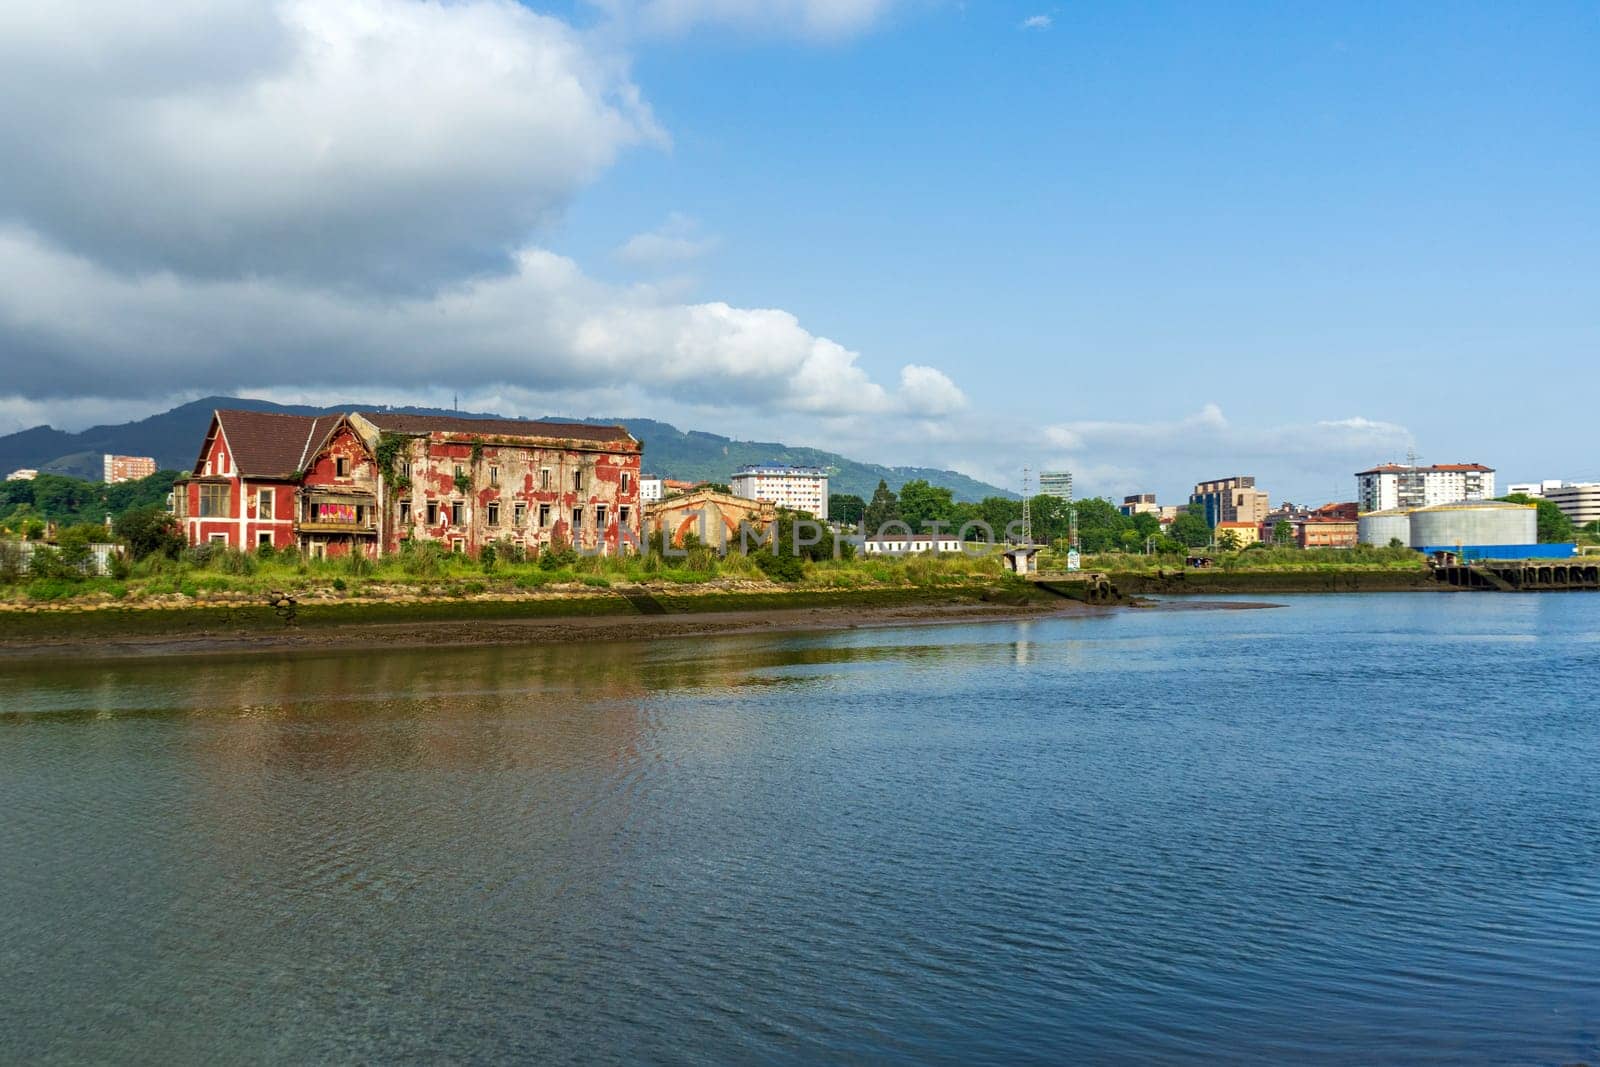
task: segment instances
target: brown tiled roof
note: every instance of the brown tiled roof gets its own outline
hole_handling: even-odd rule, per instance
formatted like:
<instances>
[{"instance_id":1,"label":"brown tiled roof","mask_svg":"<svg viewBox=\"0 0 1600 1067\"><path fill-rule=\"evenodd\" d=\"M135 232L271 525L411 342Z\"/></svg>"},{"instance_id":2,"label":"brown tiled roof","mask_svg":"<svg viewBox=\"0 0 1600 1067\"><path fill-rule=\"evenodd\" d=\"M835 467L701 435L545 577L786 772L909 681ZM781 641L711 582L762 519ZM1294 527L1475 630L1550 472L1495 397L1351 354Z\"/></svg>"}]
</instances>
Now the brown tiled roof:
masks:
<instances>
[{"instance_id":1,"label":"brown tiled roof","mask_svg":"<svg viewBox=\"0 0 1600 1067\"><path fill-rule=\"evenodd\" d=\"M522 437L592 441L597 442L634 441L627 430L622 426L501 419L486 419L380 412L361 412L362 417L382 431L417 435L435 433L505 437Z\"/></svg>"},{"instance_id":2,"label":"brown tiled roof","mask_svg":"<svg viewBox=\"0 0 1600 1067\"><path fill-rule=\"evenodd\" d=\"M338 414L311 416L237 410L218 410L214 414L232 451L234 469L242 476L248 478L288 479L298 474L312 458L321 444L343 416ZM204 462L203 454L197 462L194 473L200 475Z\"/></svg>"}]
</instances>

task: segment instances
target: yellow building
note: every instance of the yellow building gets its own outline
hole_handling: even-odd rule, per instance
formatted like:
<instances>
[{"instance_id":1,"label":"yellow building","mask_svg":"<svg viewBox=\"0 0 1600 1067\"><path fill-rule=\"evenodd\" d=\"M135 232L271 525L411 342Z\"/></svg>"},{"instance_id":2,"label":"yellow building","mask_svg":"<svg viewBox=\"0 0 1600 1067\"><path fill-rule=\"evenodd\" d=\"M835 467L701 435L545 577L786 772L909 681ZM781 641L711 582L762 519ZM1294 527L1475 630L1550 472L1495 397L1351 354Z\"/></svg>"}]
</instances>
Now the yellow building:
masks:
<instances>
[{"instance_id":1,"label":"yellow building","mask_svg":"<svg viewBox=\"0 0 1600 1067\"><path fill-rule=\"evenodd\" d=\"M1232 534L1241 549L1260 542L1260 527L1257 523L1238 521L1227 521L1218 523L1214 529L1214 537L1219 544L1227 534Z\"/></svg>"}]
</instances>

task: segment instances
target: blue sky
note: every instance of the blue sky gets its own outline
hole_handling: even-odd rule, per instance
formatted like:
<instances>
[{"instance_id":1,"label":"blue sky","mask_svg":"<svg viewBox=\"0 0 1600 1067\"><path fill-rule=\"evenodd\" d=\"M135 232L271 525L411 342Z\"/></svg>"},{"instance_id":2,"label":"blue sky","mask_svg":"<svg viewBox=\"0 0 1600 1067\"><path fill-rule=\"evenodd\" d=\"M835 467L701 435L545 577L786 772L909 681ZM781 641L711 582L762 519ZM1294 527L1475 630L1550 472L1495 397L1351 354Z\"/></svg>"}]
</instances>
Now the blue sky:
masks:
<instances>
[{"instance_id":1,"label":"blue sky","mask_svg":"<svg viewBox=\"0 0 1600 1067\"><path fill-rule=\"evenodd\" d=\"M529 6L558 20L632 125L542 198L495 189L506 209L434 233L405 257L468 265L395 280L370 269L390 247L336 269L234 243L198 265L177 254L130 262L101 251L0 182L0 217L19 218L36 245L68 248L126 279L168 271L199 286L276 275L296 292L442 291L507 268L471 261L474 250L535 248L581 270L582 305L621 354L589 375L583 328L549 339L542 311L524 362L498 362L493 345L447 374L418 370L395 377L388 399L436 398L450 379L470 398L522 413L643 414L702 429L839 448L866 460L935 464L1014 484L1023 465L1073 467L1085 492L1182 494L1195 479L1255 472L1277 500L1349 498L1354 469L1416 449L1426 460L1489 462L1505 480L1600 477L1592 424L1592 377L1600 346L1600 10L1593 4L1029 5L902 0L586 0ZM318 382L288 354L319 344L349 346L348 365L368 366L397 335L393 322L363 334L364 301L333 328L283 338L284 375L261 376L263 357L238 323L180 322L171 329L221 337L200 379L285 398L372 394L360 375ZM832 348L744 376L749 350L697 326L636 328L646 290L652 322L684 308L782 309L802 332L773 344ZM161 394L132 376L93 396L43 377L10 394L11 418L108 411ZM396 195L394 224L455 211ZM8 335L18 352L50 351L37 320ZM802 386L844 360L853 375L839 393ZM619 370L669 365L682 372L619 388ZM365 0L379 17L412 18L404 0ZM907 364L946 378L906 387ZM376 224L358 219L340 255ZM126 286L100 298L126 314ZM564 286L551 303L558 312L579 300ZM379 121L366 117L342 135L360 138ZM541 117L526 136L552 137Z\"/></svg>"}]
</instances>

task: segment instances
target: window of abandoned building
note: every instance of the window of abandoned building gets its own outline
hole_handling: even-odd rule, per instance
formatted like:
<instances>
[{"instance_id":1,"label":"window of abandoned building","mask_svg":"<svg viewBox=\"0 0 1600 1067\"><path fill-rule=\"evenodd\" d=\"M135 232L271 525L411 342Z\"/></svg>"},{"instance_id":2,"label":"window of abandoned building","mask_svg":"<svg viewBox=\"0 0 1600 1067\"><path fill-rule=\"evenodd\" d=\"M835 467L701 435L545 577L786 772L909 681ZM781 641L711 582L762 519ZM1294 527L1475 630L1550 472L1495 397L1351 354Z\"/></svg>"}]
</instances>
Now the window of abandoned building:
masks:
<instances>
[{"instance_id":1,"label":"window of abandoned building","mask_svg":"<svg viewBox=\"0 0 1600 1067\"><path fill-rule=\"evenodd\" d=\"M541 468L540 473L540 482L539 489L547 491L551 488L551 472L549 468Z\"/></svg>"},{"instance_id":2,"label":"window of abandoned building","mask_svg":"<svg viewBox=\"0 0 1600 1067\"><path fill-rule=\"evenodd\" d=\"M574 491L581 491L583 488L583 471L581 469L573 471L572 487Z\"/></svg>"},{"instance_id":3,"label":"window of abandoned building","mask_svg":"<svg viewBox=\"0 0 1600 1067\"><path fill-rule=\"evenodd\" d=\"M607 519L607 507L604 505L597 505L595 509L595 514L596 528L602 532L605 530Z\"/></svg>"},{"instance_id":4,"label":"window of abandoned building","mask_svg":"<svg viewBox=\"0 0 1600 1067\"><path fill-rule=\"evenodd\" d=\"M409 524L412 516L412 503L408 500L402 500L399 505L399 522L402 524Z\"/></svg>"},{"instance_id":5,"label":"window of abandoned building","mask_svg":"<svg viewBox=\"0 0 1600 1067\"><path fill-rule=\"evenodd\" d=\"M487 512L486 521L489 526L498 526L500 522L500 506L498 502L490 502L487 506Z\"/></svg>"},{"instance_id":6,"label":"window of abandoned building","mask_svg":"<svg viewBox=\"0 0 1600 1067\"><path fill-rule=\"evenodd\" d=\"M349 458L340 456L336 458L335 462L336 472L336 476L342 478L348 476L349 472Z\"/></svg>"},{"instance_id":7,"label":"window of abandoned building","mask_svg":"<svg viewBox=\"0 0 1600 1067\"><path fill-rule=\"evenodd\" d=\"M434 501L428 501L426 505L426 521L429 526L437 525L439 518L439 504Z\"/></svg>"},{"instance_id":8,"label":"window of abandoned building","mask_svg":"<svg viewBox=\"0 0 1600 1067\"><path fill-rule=\"evenodd\" d=\"M269 489L258 490L257 511L257 518L261 520L272 520L274 516L274 491Z\"/></svg>"},{"instance_id":9,"label":"window of abandoned building","mask_svg":"<svg viewBox=\"0 0 1600 1067\"><path fill-rule=\"evenodd\" d=\"M462 525L463 517L463 502L455 501L450 503L450 520L452 525L458 526Z\"/></svg>"},{"instance_id":10,"label":"window of abandoned building","mask_svg":"<svg viewBox=\"0 0 1600 1067\"><path fill-rule=\"evenodd\" d=\"M521 502L514 503L513 516L513 522L515 526L520 527L524 525L526 521L527 505Z\"/></svg>"},{"instance_id":11,"label":"window of abandoned building","mask_svg":"<svg viewBox=\"0 0 1600 1067\"><path fill-rule=\"evenodd\" d=\"M580 507L573 509L571 526L574 533L582 529L583 509Z\"/></svg>"},{"instance_id":12,"label":"window of abandoned building","mask_svg":"<svg viewBox=\"0 0 1600 1067\"><path fill-rule=\"evenodd\" d=\"M227 485L208 485L200 485L199 506L198 516L203 517L232 517L231 498L231 487Z\"/></svg>"},{"instance_id":13,"label":"window of abandoned building","mask_svg":"<svg viewBox=\"0 0 1600 1067\"><path fill-rule=\"evenodd\" d=\"M499 467L492 465L489 468L489 480L491 486L499 486Z\"/></svg>"}]
</instances>

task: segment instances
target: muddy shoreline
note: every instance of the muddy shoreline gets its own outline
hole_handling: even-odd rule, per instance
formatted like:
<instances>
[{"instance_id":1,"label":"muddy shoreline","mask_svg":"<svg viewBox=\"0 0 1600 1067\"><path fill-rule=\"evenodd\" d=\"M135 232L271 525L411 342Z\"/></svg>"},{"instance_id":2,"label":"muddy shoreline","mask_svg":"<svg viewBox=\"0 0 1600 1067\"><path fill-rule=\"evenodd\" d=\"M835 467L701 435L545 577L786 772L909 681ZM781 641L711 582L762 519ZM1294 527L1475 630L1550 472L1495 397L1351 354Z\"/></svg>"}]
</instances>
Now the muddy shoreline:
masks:
<instances>
[{"instance_id":1,"label":"muddy shoreline","mask_svg":"<svg viewBox=\"0 0 1600 1067\"><path fill-rule=\"evenodd\" d=\"M182 632L164 631L85 635L60 634L33 638L11 636L0 642L0 665L15 666L28 661L174 657L393 649L666 640L714 636L816 632L994 621L1103 616L1119 611L1265 608L1276 604L1137 601L1113 606L1094 606L1057 598L1021 604L1000 604L977 601L872 605L803 606L666 614L543 616L516 618L437 618L406 621L326 623L314 626L281 625L275 629L208 627Z\"/></svg>"}]
</instances>

